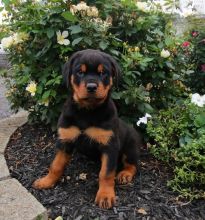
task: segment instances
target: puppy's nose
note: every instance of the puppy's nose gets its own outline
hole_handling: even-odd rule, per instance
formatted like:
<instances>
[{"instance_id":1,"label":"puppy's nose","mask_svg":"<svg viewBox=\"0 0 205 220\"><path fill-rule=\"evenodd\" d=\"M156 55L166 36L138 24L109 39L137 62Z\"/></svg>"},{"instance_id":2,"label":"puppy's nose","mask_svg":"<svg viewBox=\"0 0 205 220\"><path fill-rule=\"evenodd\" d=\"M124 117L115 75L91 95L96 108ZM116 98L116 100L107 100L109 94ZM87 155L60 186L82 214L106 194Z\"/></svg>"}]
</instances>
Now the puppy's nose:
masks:
<instances>
[{"instance_id":1,"label":"puppy's nose","mask_svg":"<svg viewBox=\"0 0 205 220\"><path fill-rule=\"evenodd\" d=\"M87 87L86 85L87 90L89 93L93 93L97 90L97 86L99 86L95 83L87 83Z\"/></svg>"}]
</instances>

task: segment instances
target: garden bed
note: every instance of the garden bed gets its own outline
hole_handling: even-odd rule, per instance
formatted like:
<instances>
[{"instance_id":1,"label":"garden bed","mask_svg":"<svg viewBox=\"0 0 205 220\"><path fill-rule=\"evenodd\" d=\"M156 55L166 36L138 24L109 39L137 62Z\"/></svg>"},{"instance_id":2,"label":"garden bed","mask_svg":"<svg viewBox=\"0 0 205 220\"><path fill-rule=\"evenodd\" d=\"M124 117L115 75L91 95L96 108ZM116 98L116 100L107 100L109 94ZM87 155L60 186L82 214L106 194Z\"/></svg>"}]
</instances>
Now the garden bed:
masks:
<instances>
[{"instance_id":1,"label":"garden bed","mask_svg":"<svg viewBox=\"0 0 205 220\"><path fill-rule=\"evenodd\" d=\"M116 185L116 192L118 201L116 206L109 210L103 210L94 205L94 201L98 186L98 173L101 165L88 160L84 157L76 154L70 164L66 169L63 177L59 183L52 189L46 190L37 190L32 188L32 184L34 180L46 174L49 166L55 155L55 147L56 134L49 129L41 125L32 126L27 124L17 130L12 136L6 150L5 154L8 166L12 176L20 181L47 209L51 219L61 216L65 219L103 219L158 219L205 219L205 214L204 210L205 204L205 200L199 200L191 202L178 200L176 195L165 185L171 174L170 170L149 155L146 150L142 149L141 166L141 170L132 184L125 186Z\"/></svg>"}]
</instances>

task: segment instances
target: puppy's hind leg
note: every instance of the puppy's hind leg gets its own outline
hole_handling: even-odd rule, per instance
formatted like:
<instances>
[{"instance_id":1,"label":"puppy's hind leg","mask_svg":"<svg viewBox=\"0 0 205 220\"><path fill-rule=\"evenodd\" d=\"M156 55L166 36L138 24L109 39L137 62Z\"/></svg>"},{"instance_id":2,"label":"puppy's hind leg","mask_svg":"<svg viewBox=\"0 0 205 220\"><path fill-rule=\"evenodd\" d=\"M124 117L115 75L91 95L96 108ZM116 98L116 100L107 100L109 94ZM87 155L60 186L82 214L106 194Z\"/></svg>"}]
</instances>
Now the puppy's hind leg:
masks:
<instances>
[{"instance_id":1,"label":"puppy's hind leg","mask_svg":"<svg viewBox=\"0 0 205 220\"><path fill-rule=\"evenodd\" d=\"M141 140L139 137L138 133L133 129L129 136L129 138L126 142L126 146L123 147L123 152L122 159L123 167L122 171L119 172L117 176L117 180L119 184L127 184L131 182L137 172L139 159L139 153L141 144Z\"/></svg>"}]
</instances>

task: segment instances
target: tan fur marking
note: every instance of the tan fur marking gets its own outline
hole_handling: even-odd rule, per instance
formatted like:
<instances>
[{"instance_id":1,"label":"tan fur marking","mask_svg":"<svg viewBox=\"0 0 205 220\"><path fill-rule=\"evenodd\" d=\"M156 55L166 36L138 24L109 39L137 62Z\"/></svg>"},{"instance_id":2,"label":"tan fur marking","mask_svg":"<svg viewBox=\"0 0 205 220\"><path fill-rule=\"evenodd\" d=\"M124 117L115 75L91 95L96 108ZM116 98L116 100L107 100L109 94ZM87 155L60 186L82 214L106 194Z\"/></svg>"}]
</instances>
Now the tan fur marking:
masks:
<instances>
[{"instance_id":1,"label":"tan fur marking","mask_svg":"<svg viewBox=\"0 0 205 220\"><path fill-rule=\"evenodd\" d=\"M108 144L112 136L114 135L112 130L107 130L100 128L95 127L91 127L87 129L84 132L87 136L99 143L105 145L107 145Z\"/></svg>"},{"instance_id":2,"label":"tan fur marking","mask_svg":"<svg viewBox=\"0 0 205 220\"><path fill-rule=\"evenodd\" d=\"M81 133L80 129L79 128L75 126L72 126L68 128L59 128L58 131L59 139L63 140L64 141L70 142L75 140Z\"/></svg>"},{"instance_id":3,"label":"tan fur marking","mask_svg":"<svg viewBox=\"0 0 205 220\"><path fill-rule=\"evenodd\" d=\"M108 156L105 154L103 154L101 158L101 169L99 174L99 178L101 179L105 177L106 176L107 168L108 160Z\"/></svg>"},{"instance_id":4,"label":"tan fur marking","mask_svg":"<svg viewBox=\"0 0 205 220\"><path fill-rule=\"evenodd\" d=\"M118 173L117 177L118 183L123 184L127 184L131 182L137 171L137 169L135 165L127 163L126 161L127 157L126 155L123 155L122 161L124 165L124 166L123 170Z\"/></svg>"},{"instance_id":5,"label":"tan fur marking","mask_svg":"<svg viewBox=\"0 0 205 220\"><path fill-rule=\"evenodd\" d=\"M131 164L125 162L124 169L125 170L130 173L134 176L136 173L137 169L135 165Z\"/></svg>"},{"instance_id":6,"label":"tan fur marking","mask_svg":"<svg viewBox=\"0 0 205 220\"><path fill-rule=\"evenodd\" d=\"M80 84L79 86L75 85L74 80L73 74L71 77L71 84L73 88L74 94L74 100L76 101L80 101L78 100L86 97L87 97L87 90L85 86L85 83L84 82L80 83Z\"/></svg>"},{"instance_id":7,"label":"tan fur marking","mask_svg":"<svg viewBox=\"0 0 205 220\"><path fill-rule=\"evenodd\" d=\"M99 175L99 189L98 191L95 199L95 203L99 205L100 208L104 208L108 209L110 208L114 205L116 201L115 197L115 193L114 189L115 183L114 178L115 180L115 171L113 171L108 174L107 175L108 160L108 156L104 154L103 154L101 158L101 169Z\"/></svg>"},{"instance_id":8,"label":"tan fur marking","mask_svg":"<svg viewBox=\"0 0 205 220\"><path fill-rule=\"evenodd\" d=\"M103 64L99 64L97 69L98 73L102 73L104 69Z\"/></svg>"},{"instance_id":9,"label":"tan fur marking","mask_svg":"<svg viewBox=\"0 0 205 220\"><path fill-rule=\"evenodd\" d=\"M81 71L85 73L87 70L87 66L85 64L81 64L81 68L80 66Z\"/></svg>"},{"instance_id":10,"label":"tan fur marking","mask_svg":"<svg viewBox=\"0 0 205 220\"><path fill-rule=\"evenodd\" d=\"M107 97L108 93L111 88L113 84L113 81L111 76L110 80L110 84L109 85L105 87L103 84L104 83L99 83L98 89L97 89L96 93L97 97L103 97L102 103L103 101L104 103L104 101Z\"/></svg>"},{"instance_id":11,"label":"tan fur marking","mask_svg":"<svg viewBox=\"0 0 205 220\"><path fill-rule=\"evenodd\" d=\"M63 173L65 166L69 163L71 159L71 155L69 155L63 151L59 150L61 151L58 151L50 167L49 172L46 176L36 180L33 184L33 187L39 189L44 189L53 187L58 180L59 180Z\"/></svg>"}]
</instances>

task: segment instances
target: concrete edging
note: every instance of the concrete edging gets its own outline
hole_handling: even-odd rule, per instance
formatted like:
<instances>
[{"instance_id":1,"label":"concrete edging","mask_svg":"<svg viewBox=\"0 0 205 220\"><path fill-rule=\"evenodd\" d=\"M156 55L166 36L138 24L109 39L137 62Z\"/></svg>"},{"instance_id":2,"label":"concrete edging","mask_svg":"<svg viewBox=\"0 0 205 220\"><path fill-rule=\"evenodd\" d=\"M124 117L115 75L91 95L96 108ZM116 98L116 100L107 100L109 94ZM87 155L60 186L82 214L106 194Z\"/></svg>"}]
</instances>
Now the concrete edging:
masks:
<instances>
[{"instance_id":1,"label":"concrete edging","mask_svg":"<svg viewBox=\"0 0 205 220\"><path fill-rule=\"evenodd\" d=\"M9 117L0 120L0 220L6 219L13 220L47 220L48 218L47 211L42 204L38 202L36 198L30 193L15 179L10 177L9 169L8 168L4 156L4 152L7 145L11 136L17 128L21 126L27 122L28 112L22 111Z\"/></svg>"}]
</instances>

